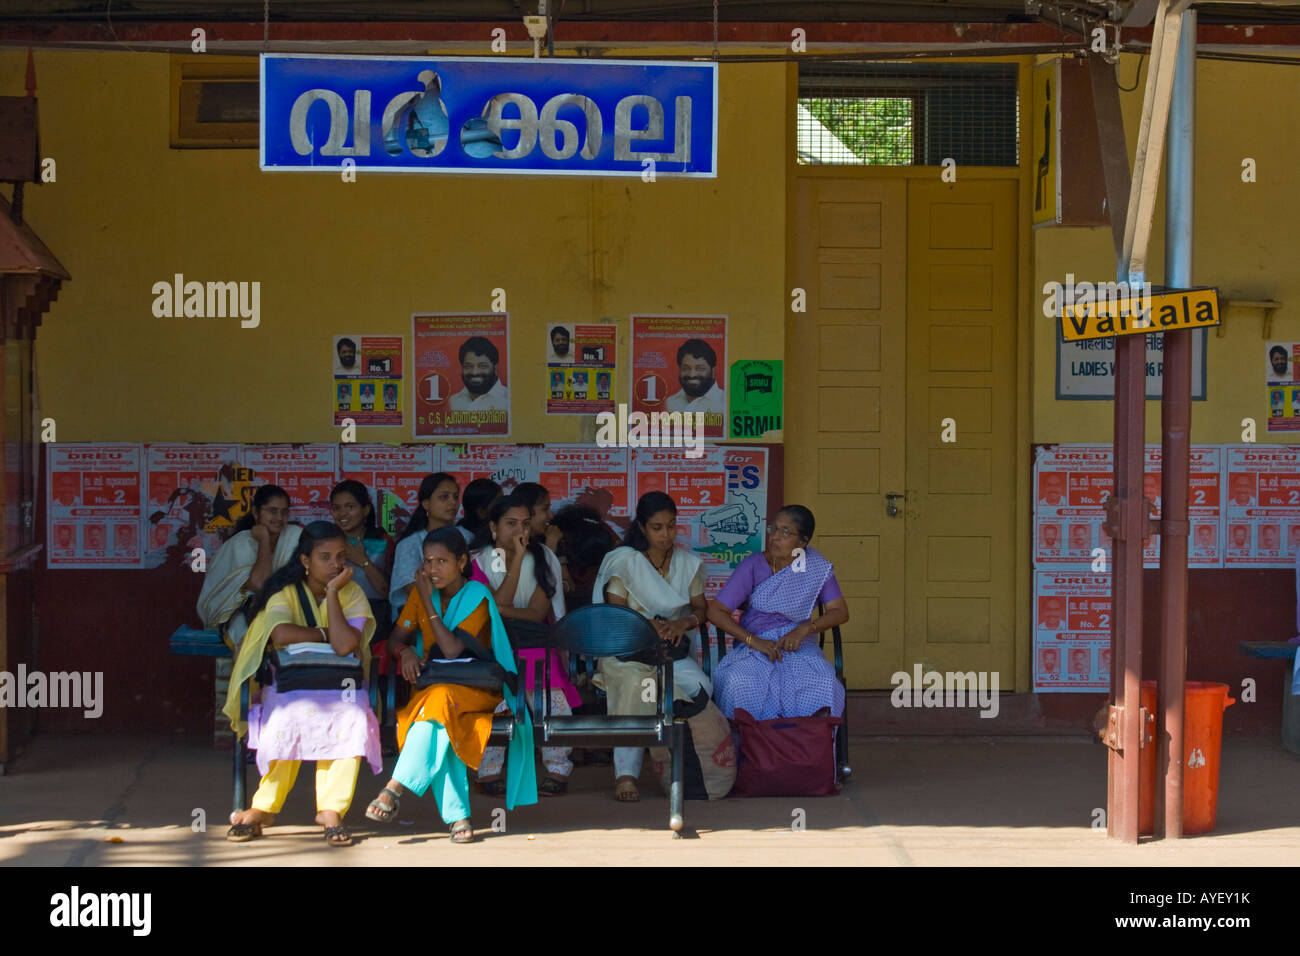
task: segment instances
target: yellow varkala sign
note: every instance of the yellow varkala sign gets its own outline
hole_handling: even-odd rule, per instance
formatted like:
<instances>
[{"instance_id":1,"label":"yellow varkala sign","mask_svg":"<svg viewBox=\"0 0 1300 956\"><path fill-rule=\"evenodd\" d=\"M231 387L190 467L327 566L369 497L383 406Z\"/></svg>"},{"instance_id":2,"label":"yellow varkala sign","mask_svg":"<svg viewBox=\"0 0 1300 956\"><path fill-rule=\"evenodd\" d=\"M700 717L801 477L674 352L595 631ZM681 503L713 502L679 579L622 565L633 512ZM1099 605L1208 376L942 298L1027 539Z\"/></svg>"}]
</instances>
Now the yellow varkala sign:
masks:
<instances>
[{"instance_id":1,"label":"yellow varkala sign","mask_svg":"<svg viewBox=\"0 0 1300 956\"><path fill-rule=\"evenodd\" d=\"M1061 322L1063 336L1066 341L1072 341L1157 332L1167 332L1220 325L1221 319L1220 306L1216 287L1161 292L1147 296L1099 297L1063 306Z\"/></svg>"}]
</instances>

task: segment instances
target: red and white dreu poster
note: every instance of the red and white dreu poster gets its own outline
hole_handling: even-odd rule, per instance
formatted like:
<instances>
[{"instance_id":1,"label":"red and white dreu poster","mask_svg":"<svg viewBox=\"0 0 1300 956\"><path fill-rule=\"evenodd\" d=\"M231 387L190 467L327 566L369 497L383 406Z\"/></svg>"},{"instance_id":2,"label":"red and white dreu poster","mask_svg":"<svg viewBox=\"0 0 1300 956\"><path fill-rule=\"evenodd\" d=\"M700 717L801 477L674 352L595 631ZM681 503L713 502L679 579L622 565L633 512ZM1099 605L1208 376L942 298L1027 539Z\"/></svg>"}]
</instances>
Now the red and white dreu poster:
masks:
<instances>
[{"instance_id":1,"label":"red and white dreu poster","mask_svg":"<svg viewBox=\"0 0 1300 956\"><path fill-rule=\"evenodd\" d=\"M441 459L438 469L455 477L462 491L470 481L480 478L488 478L501 486L504 494L510 494L519 483L539 481L538 450L537 446L500 444L440 445Z\"/></svg>"},{"instance_id":2,"label":"red and white dreu poster","mask_svg":"<svg viewBox=\"0 0 1300 956\"><path fill-rule=\"evenodd\" d=\"M1190 527L1188 545L1188 567L1207 568L1222 567L1223 559L1221 523L1221 491L1223 451L1221 446L1196 445L1189 448L1189 475L1188 518ZM1159 517L1163 509L1161 494L1161 446L1152 444L1145 447L1144 478L1144 496L1153 503L1152 517ZM1153 535L1144 541L1144 567L1159 568L1160 535ZM1102 530L1101 541L1107 552L1107 562L1111 560L1111 540Z\"/></svg>"},{"instance_id":3,"label":"red and white dreu poster","mask_svg":"<svg viewBox=\"0 0 1300 956\"><path fill-rule=\"evenodd\" d=\"M630 501L629 474L630 453L628 448L606 448L591 444L560 444L543 446L539 450L539 481L549 492L553 512L568 505L580 505L592 508L613 527L624 531L634 503Z\"/></svg>"},{"instance_id":4,"label":"red and white dreu poster","mask_svg":"<svg viewBox=\"0 0 1300 956\"><path fill-rule=\"evenodd\" d=\"M147 504L145 508L145 544L144 567L149 568L162 566L172 548L179 551L175 556L188 568L194 548L202 547L209 558L224 540L215 530L207 530L215 519L238 519L249 507L246 483L235 482L242 463L242 446L235 443L215 444L161 443L146 445L144 450L147 481Z\"/></svg>"},{"instance_id":5,"label":"red and white dreu poster","mask_svg":"<svg viewBox=\"0 0 1300 956\"><path fill-rule=\"evenodd\" d=\"M1102 536L1101 525L1104 518L1104 500L1110 492L1112 478L1111 447L1103 445L1058 445L1038 449L1035 462L1034 565L1040 568L1087 569L1093 561L1093 548L1109 546Z\"/></svg>"},{"instance_id":6,"label":"red and white dreu poster","mask_svg":"<svg viewBox=\"0 0 1300 956\"><path fill-rule=\"evenodd\" d=\"M1300 447L1251 444L1225 447L1224 555L1226 567L1292 567L1300 547Z\"/></svg>"},{"instance_id":7,"label":"red and white dreu poster","mask_svg":"<svg viewBox=\"0 0 1300 956\"><path fill-rule=\"evenodd\" d=\"M1095 548L1103 548L1107 569L1112 565L1112 541L1103 528L1105 517L1104 502L1111 492L1113 477L1112 448L1105 445L1059 445L1039 450L1035 465L1035 494L1034 563L1037 568L1092 569ZM1221 493L1222 447L1197 445L1189 451L1190 481L1188 504L1190 531L1188 562L1191 567L1222 567ZM1145 446L1143 493L1152 503L1152 517L1159 517L1161 506L1161 446L1152 444ZM1159 566L1159 535L1152 535L1144 541L1144 567Z\"/></svg>"},{"instance_id":8,"label":"red and white dreu poster","mask_svg":"<svg viewBox=\"0 0 1300 956\"><path fill-rule=\"evenodd\" d=\"M663 412L704 413L704 438L725 439L726 399L724 389L728 365L726 353L727 319L725 315L703 316L675 315L633 315L632 322L631 410L647 413Z\"/></svg>"},{"instance_id":9,"label":"red and white dreu poster","mask_svg":"<svg viewBox=\"0 0 1300 956\"><path fill-rule=\"evenodd\" d=\"M418 438L457 436L485 436L504 437L510 433L510 406L508 348L508 313L413 314L413 349L414 435Z\"/></svg>"},{"instance_id":10,"label":"red and white dreu poster","mask_svg":"<svg viewBox=\"0 0 1300 956\"><path fill-rule=\"evenodd\" d=\"M1061 570L1036 572L1033 614L1033 689L1037 692L1070 691L1108 691L1110 678L1111 580L1110 574L1095 574Z\"/></svg>"},{"instance_id":11,"label":"red and white dreu poster","mask_svg":"<svg viewBox=\"0 0 1300 956\"><path fill-rule=\"evenodd\" d=\"M677 505L677 545L698 552L708 561L708 551L716 544L704 516L727 506L727 476L725 450L722 446L706 444L701 458L687 458L684 449L633 448L631 464L634 482L631 506L634 521L637 501L648 492L656 491L668 494Z\"/></svg>"},{"instance_id":12,"label":"red and white dreu poster","mask_svg":"<svg viewBox=\"0 0 1300 956\"><path fill-rule=\"evenodd\" d=\"M244 451L244 464L253 472L255 488L265 484L277 484L289 494L291 507L290 521L304 525L317 520L333 521L329 495L336 481L339 446L331 444L273 445L246 445Z\"/></svg>"},{"instance_id":13,"label":"red and white dreu poster","mask_svg":"<svg viewBox=\"0 0 1300 956\"><path fill-rule=\"evenodd\" d=\"M48 501L47 508L47 568L141 568L143 559L141 482L143 455L141 444L114 443L110 444L47 444Z\"/></svg>"},{"instance_id":14,"label":"red and white dreu poster","mask_svg":"<svg viewBox=\"0 0 1300 956\"><path fill-rule=\"evenodd\" d=\"M363 444L344 444L340 450L340 480L355 480L364 484L370 493L377 523L391 534L400 532L418 505L418 488L427 475L437 471L438 447L431 445L416 445L406 446Z\"/></svg>"}]
</instances>

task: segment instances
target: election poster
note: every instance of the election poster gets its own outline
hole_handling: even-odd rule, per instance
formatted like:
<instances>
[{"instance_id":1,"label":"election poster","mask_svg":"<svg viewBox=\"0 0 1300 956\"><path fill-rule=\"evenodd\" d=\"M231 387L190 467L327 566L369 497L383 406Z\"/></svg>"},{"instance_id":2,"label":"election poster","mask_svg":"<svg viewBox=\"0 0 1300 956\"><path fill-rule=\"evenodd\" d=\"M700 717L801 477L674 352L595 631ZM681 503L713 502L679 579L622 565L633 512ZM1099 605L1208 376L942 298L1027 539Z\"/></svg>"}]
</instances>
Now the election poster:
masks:
<instances>
[{"instance_id":1,"label":"election poster","mask_svg":"<svg viewBox=\"0 0 1300 956\"><path fill-rule=\"evenodd\" d=\"M144 445L147 500L144 529L145 537L143 567L157 568L172 558L189 568L196 548L202 548L205 558L210 558L233 529L234 525L250 507L253 487L242 465L242 445L235 443L216 444L159 443Z\"/></svg>"},{"instance_id":2,"label":"election poster","mask_svg":"<svg viewBox=\"0 0 1300 956\"><path fill-rule=\"evenodd\" d=\"M745 360L732 363L730 377L730 434L732 439L761 439L779 434L783 426L783 360Z\"/></svg>"},{"instance_id":3,"label":"election poster","mask_svg":"<svg viewBox=\"0 0 1300 956\"><path fill-rule=\"evenodd\" d=\"M521 482L537 482L539 478L538 448L534 446L501 444L439 445L441 460L436 470L446 472L455 477L462 490L469 482L478 478L488 478L500 485L504 494L509 494Z\"/></svg>"},{"instance_id":4,"label":"election poster","mask_svg":"<svg viewBox=\"0 0 1300 956\"><path fill-rule=\"evenodd\" d=\"M1251 444L1224 448L1226 500L1224 507L1225 538L1223 547L1226 567L1291 567L1300 546L1300 446L1274 446Z\"/></svg>"},{"instance_id":5,"label":"election poster","mask_svg":"<svg viewBox=\"0 0 1300 956\"><path fill-rule=\"evenodd\" d=\"M1283 386L1271 385L1266 388L1268 412L1266 430L1270 432L1283 432L1300 431L1300 386Z\"/></svg>"},{"instance_id":6,"label":"election poster","mask_svg":"<svg viewBox=\"0 0 1300 956\"><path fill-rule=\"evenodd\" d=\"M1300 385L1300 342L1283 342L1269 341L1264 344L1265 360L1265 382L1270 385Z\"/></svg>"},{"instance_id":7,"label":"election poster","mask_svg":"<svg viewBox=\"0 0 1300 956\"><path fill-rule=\"evenodd\" d=\"M289 494L291 507L290 521L304 525L317 520L332 520L329 495L336 481L339 446L330 444L275 445L246 445L244 449L244 465L252 471L257 486L268 483L278 485Z\"/></svg>"},{"instance_id":8,"label":"election poster","mask_svg":"<svg viewBox=\"0 0 1300 956\"><path fill-rule=\"evenodd\" d=\"M356 425L384 426L399 426L403 424L402 393L403 339L399 336L335 335L333 339L333 422L336 426L345 424L349 418Z\"/></svg>"},{"instance_id":9,"label":"election poster","mask_svg":"<svg viewBox=\"0 0 1300 956\"><path fill-rule=\"evenodd\" d=\"M420 438L455 436L507 436L510 431L510 403L508 353L508 313L445 313L413 314L414 407L414 436Z\"/></svg>"},{"instance_id":10,"label":"election poster","mask_svg":"<svg viewBox=\"0 0 1300 956\"><path fill-rule=\"evenodd\" d=\"M672 315L633 315L632 319L633 339L632 347L631 404L632 412L703 413L704 438L725 439L727 403L722 381L726 374L726 345L727 319L726 315L706 316Z\"/></svg>"},{"instance_id":11,"label":"election poster","mask_svg":"<svg viewBox=\"0 0 1300 956\"><path fill-rule=\"evenodd\" d=\"M1035 692L1085 691L1108 691L1110 678L1111 592L1111 575L1066 571L1037 571L1035 575L1035 590L1033 610L1033 688Z\"/></svg>"},{"instance_id":12,"label":"election poster","mask_svg":"<svg viewBox=\"0 0 1300 956\"><path fill-rule=\"evenodd\" d=\"M418 489L424 477L438 470L439 448L434 445L343 444L340 449L340 480L354 480L364 484L370 493L377 523L388 533L397 534L403 529L418 504Z\"/></svg>"},{"instance_id":13,"label":"election poster","mask_svg":"<svg viewBox=\"0 0 1300 956\"><path fill-rule=\"evenodd\" d=\"M1112 489L1113 470L1111 445L1060 445L1039 449L1035 464L1034 567L1086 570L1098 557L1094 549L1102 549L1108 569L1112 561L1112 541L1103 528L1105 517L1104 504ZM1188 561L1190 567L1222 567L1221 500L1222 447L1193 445L1189 453L1190 481L1188 513L1191 530ZM1145 446L1143 494L1151 503L1151 517L1159 517L1161 506L1161 447L1153 444ZM1159 567L1159 535L1152 535L1144 541L1144 567Z\"/></svg>"},{"instance_id":14,"label":"election poster","mask_svg":"<svg viewBox=\"0 0 1300 956\"><path fill-rule=\"evenodd\" d=\"M635 503L630 500L629 477L630 450L626 448L603 448L593 444L561 444L544 446L539 449L539 481L549 492L553 513L568 505L579 505L592 508L607 522L614 518L624 519L614 527L624 530Z\"/></svg>"},{"instance_id":15,"label":"election poster","mask_svg":"<svg viewBox=\"0 0 1300 956\"><path fill-rule=\"evenodd\" d=\"M1111 489L1111 447L1104 445L1058 445L1038 449L1035 464L1035 498L1034 565L1041 568L1087 569L1094 561L1093 549L1099 547L1109 548L1108 542L1103 542L1101 527L1104 517L1104 502Z\"/></svg>"},{"instance_id":16,"label":"election poster","mask_svg":"<svg viewBox=\"0 0 1300 956\"><path fill-rule=\"evenodd\" d=\"M46 512L47 568L137 568L143 565L142 475L143 451L141 444L52 444L46 445L50 500Z\"/></svg>"},{"instance_id":17,"label":"election poster","mask_svg":"<svg viewBox=\"0 0 1300 956\"><path fill-rule=\"evenodd\" d=\"M722 505L706 510L700 515L699 522L709 537L708 544L695 549L704 557L708 577L707 594L712 598L743 559L764 548L768 504L767 498L768 454L767 448L726 446L722 448L726 485L725 501Z\"/></svg>"},{"instance_id":18,"label":"election poster","mask_svg":"<svg viewBox=\"0 0 1300 956\"><path fill-rule=\"evenodd\" d=\"M553 323L547 327L546 414L594 414L615 410L614 391L616 387L616 326L566 323Z\"/></svg>"}]
</instances>

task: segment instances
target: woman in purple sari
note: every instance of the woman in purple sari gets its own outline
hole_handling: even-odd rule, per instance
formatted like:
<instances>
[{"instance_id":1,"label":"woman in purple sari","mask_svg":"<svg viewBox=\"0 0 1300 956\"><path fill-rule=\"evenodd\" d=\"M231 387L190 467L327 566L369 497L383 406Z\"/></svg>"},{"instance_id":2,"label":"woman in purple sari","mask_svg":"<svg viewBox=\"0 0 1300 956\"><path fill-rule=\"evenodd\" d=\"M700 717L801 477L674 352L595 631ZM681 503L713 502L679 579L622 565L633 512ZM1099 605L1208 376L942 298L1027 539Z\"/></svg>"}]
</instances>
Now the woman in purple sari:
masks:
<instances>
[{"instance_id":1,"label":"woman in purple sari","mask_svg":"<svg viewBox=\"0 0 1300 956\"><path fill-rule=\"evenodd\" d=\"M833 716L842 716L846 695L831 665L824 657L815 636L848 620L847 608L829 561L808 545L816 525L811 511L800 505L789 505L780 510L768 530L766 551L746 557L708 606L710 622L743 644L720 660L713 677L716 704L729 719L741 707L757 720L809 716L828 706ZM824 610L814 621L811 616L820 599ZM738 607L743 613L738 625L731 615Z\"/></svg>"}]
</instances>

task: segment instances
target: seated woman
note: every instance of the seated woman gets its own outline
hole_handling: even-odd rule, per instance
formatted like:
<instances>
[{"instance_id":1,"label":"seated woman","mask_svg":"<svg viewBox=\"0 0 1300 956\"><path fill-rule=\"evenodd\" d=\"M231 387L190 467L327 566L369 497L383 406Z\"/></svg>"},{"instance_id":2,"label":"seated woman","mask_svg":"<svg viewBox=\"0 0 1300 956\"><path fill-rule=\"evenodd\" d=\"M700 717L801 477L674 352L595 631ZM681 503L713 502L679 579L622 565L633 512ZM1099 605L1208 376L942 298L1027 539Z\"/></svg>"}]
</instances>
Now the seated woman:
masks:
<instances>
[{"instance_id":1,"label":"seated woman","mask_svg":"<svg viewBox=\"0 0 1300 956\"><path fill-rule=\"evenodd\" d=\"M239 610L247 599L258 592L273 573L291 561L299 545L300 526L289 524L290 500L287 492L272 483L258 488L253 497L251 509L235 526L235 533L217 549L208 564L197 605L198 614L205 628L222 631L226 643L237 652L248 626L248 618Z\"/></svg>"},{"instance_id":2,"label":"seated woman","mask_svg":"<svg viewBox=\"0 0 1300 956\"><path fill-rule=\"evenodd\" d=\"M326 841L332 846L349 846L353 840L341 820L351 804L362 756L376 774L382 770L378 724L362 688L353 693L333 689L278 692L273 685L264 687L260 704L249 710L247 729L262 778L249 810L232 814L227 840L243 842L259 837L285 803L303 760L316 761L317 822L323 826ZM246 609L252 621L235 663L224 710L237 736L246 731L240 720L240 686L257 672L267 649L306 642L327 643L337 655L357 655L365 673L369 659L369 641L375 626L368 601L347 567L345 534L337 525L324 521L310 523L302 532L295 559L271 576ZM300 602L297 585L303 585L313 606L311 619Z\"/></svg>"},{"instance_id":3,"label":"seated woman","mask_svg":"<svg viewBox=\"0 0 1300 956\"><path fill-rule=\"evenodd\" d=\"M542 486L525 484L493 505L486 530L475 542L474 563L492 590L501 617L549 624L564 616L566 609L560 582L560 567L557 559L531 531L539 511L549 517L549 498ZM544 747L543 761L547 774L538 787L543 795L557 796L565 793L573 767L570 747ZM570 716L573 707L581 704L581 697L569 681L559 653L551 649L545 665L551 668L551 714ZM487 749L477 773L479 784L484 793L498 797L505 789L500 777L505 755L504 747L492 747ZM542 678L531 670L525 677L529 682ZM521 659L531 652L521 649Z\"/></svg>"},{"instance_id":4,"label":"seated woman","mask_svg":"<svg viewBox=\"0 0 1300 956\"><path fill-rule=\"evenodd\" d=\"M467 484L462 495L462 503L463 515L457 525L466 537L467 542L472 542L486 526L491 507L503 494L501 486L496 482L487 478L477 478Z\"/></svg>"},{"instance_id":5,"label":"seated woman","mask_svg":"<svg viewBox=\"0 0 1300 956\"><path fill-rule=\"evenodd\" d=\"M619 540L594 509L572 504L555 514L547 531L547 545L558 557L562 572L563 588L567 607L572 610L592 603L592 593L596 576L606 554L619 545Z\"/></svg>"},{"instance_id":6,"label":"seated woman","mask_svg":"<svg viewBox=\"0 0 1300 956\"><path fill-rule=\"evenodd\" d=\"M459 506L460 490L456 479L448 473L440 472L428 475L422 480L417 493L419 504L397 539L392 565L388 597L394 617L406 602L417 570L422 564L421 544L428 533L454 523ZM467 533L460 531L467 541Z\"/></svg>"},{"instance_id":7,"label":"seated woman","mask_svg":"<svg viewBox=\"0 0 1300 956\"><path fill-rule=\"evenodd\" d=\"M630 525L623 545L608 552L599 570L592 594L592 602L624 605L651 620L661 639L676 646L706 619L705 578L701 557L675 545L677 505L669 495L656 491L642 495L637 504L635 521ZM594 683L606 692L609 714L653 715L658 703L644 700L643 681L654 679L655 668L648 664L602 657ZM614 751L615 795L621 802L639 801L638 784L645 748L615 747ZM710 682L698 665L689 656L673 664L674 700L695 701L713 691Z\"/></svg>"},{"instance_id":8,"label":"seated woman","mask_svg":"<svg viewBox=\"0 0 1300 956\"><path fill-rule=\"evenodd\" d=\"M444 821L450 825L452 843L472 843L467 768L479 767L502 694L454 684L436 684L412 692L411 700L398 716L398 741L401 751L392 778L367 808L366 817L381 823L393 820L406 789L421 796L431 784ZM502 619L488 587L467 577L470 559L463 537L453 528L443 528L429 534L422 544L423 564L416 574L410 597L399 615L388 644L399 661L403 676L414 685L426 658L452 659L473 656L464 637L469 635L511 675L517 671ZM537 803L531 722L525 713L524 731L512 740L506 789L507 807ZM422 647L417 650L408 646L418 626Z\"/></svg>"},{"instance_id":9,"label":"seated woman","mask_svg":"<svg viewBox=\"0 0 1300 956\"><path fill-rule=\"evenodd\" d=\"M809 716L826 707L837 717L843 715L845 691L818 645L815 635L848 621L847 608L829 561L808 545L815 528L814 516L805 506L791 505L781 508L768 531L766 551L745 557L709 605L709 620L722 631L745 643L725 655L714 672L716 702L729 719L741 707L757 720ZM820 600L824 611L815 621L809 617ZM739 625L731 617L734 609L744 609Z\"/></svg>"},{"instance_id":10,"label":"seated woman","mask_svg":"<svg viewBox=\"0 0 1300 956\"><path fill-rule=\"evenodd\" d=\"M387 595L389 582L385 569L386 552L389 544L389 536L378 526L368 490L362 483L354 480L345 480L336 485L329 495L334 522L345 532L347 544L346 558L354 580L362 589L370 603L377 626L376 640L386 637L392 616Z\"/></svg>"}]
</instances>

